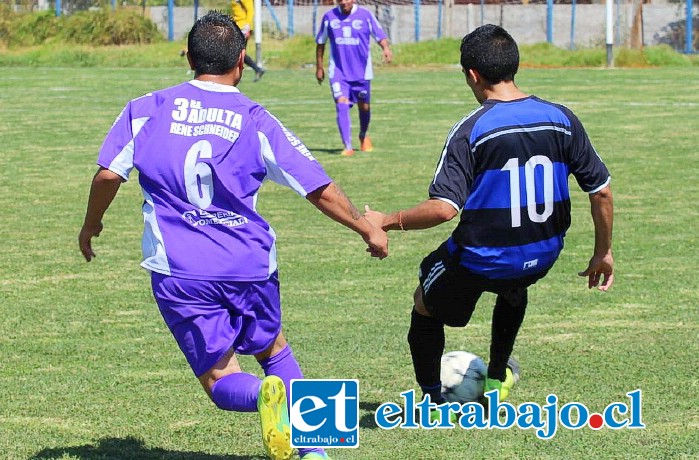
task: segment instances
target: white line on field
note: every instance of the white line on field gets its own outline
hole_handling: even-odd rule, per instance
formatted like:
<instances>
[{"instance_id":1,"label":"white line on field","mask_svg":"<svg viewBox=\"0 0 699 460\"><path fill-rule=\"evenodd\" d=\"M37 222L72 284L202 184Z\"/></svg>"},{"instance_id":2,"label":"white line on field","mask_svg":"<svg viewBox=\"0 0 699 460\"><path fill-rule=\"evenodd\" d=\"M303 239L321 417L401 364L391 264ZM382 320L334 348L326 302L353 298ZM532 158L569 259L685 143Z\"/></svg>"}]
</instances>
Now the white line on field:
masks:
<instances>
[{"instance_id":1,"label":"white line on field","mask_svg":"<svg viewBox=\"0 0 699 460\"><path fill-rule=\"evenodd\" d=\"M648 107L665 106L669 108L676 107L699 107L699 102L667 102L663 101L653 102L637 102L631 101L627 102L609 101L611 102L589 101L570 101L552 100L555 102L571 106L614 106L637 107ZM417 100L404 99L400 100L391 100L373 99L371 103L383 105L453 105L466 106L469 110L473 108L471 101L453 100L435 100L431 99ZM309 105L323 105L331 103L331 99L316 100L312 99L294 100L285 99L281 100L260 98L257 101L263 105L268 106Z\"/></svg>"}]
</instances>

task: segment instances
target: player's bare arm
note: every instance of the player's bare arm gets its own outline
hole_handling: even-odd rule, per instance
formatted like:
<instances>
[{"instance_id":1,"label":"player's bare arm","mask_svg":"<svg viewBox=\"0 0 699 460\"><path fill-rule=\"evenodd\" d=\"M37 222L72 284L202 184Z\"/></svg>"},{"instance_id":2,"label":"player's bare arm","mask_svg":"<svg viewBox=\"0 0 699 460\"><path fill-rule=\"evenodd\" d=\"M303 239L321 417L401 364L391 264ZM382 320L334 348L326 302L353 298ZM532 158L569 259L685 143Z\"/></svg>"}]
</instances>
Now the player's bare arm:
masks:
<instances>
[{"instance_id":1,"label":"player's bare arm","mask_svg":"<svg viewBox=\"0 0 699 460\"><path fill-rule=\"evenodd\" d=\"M614 281L612 247L613 207L613 199L611 188L608 186L595 193L590 195L591 212L595 230L595 243L593 255L590 260L587 269L578 275L588 277L588 288L596 287L602 291L607 291L612 285Z\"/></svg>"},{"instance_id":2,"label":"player's bare arm","mask_svg":"<svg viewBox=\"0 0 699 460\"><path fill-rule=\"evenodd\" d=\"M391 63L393 58L393 55L388 42L388 39L383 39L379 42L379 46L382 48L383 54L383 58L386 63Z\"/></svg>"},{"instance_id":3,"label":"player's bare arm","mask_svg":"<svg viewBox=\"0 0 699 460\"><path fill-rule=\"evenodd\" d=\"M317 44L316 51L316 77L319 84L320 84L324 81L325 75L323 66L323 62L325 45L323 44Z\"/></svg>"},{"instance_id":4,"label":"player's bare arm","mask_svg":"<svg viewBox=\"0 0 699 460\"><path fill-rule=\"evenodd\" d=\"M395 230L400 230L405 231L410 230L425 229L437 226L454 218L459 212L451 205L444 201L436 199L429 199L411 208L387 214L372 210L368 206L365 206L365 216L375 225L380 226L384 231Z\"/></svg>"},{"instance_id":5,"label":"player's bare arm","mask_svg":"<svg viewBox=\"0 0 699 460\"><path fill-rule=\"evenodd\" d=\"M91 241L92 237L98 237L103 228L102 221L103 216L113 200L123 180L120 176L104 168L100 168L95 175L93 179L90 191L86 213L83 225L79 234L79 248L84 257L88 262L96 256L91 246Z\"/></svg>"},{"instance_id":6,"label":"player's bare arm","mask_svg":"<svg viewBox=\"0 0 699 460\"><path fill-rule=\"evenodd\" d=\"M324 214L336 221L360 234L368 246L368 251L372 256L382 259L388 256L388 240L386 232L379 227L374 226L371 222L362 215L339 186L333 182L308 194L306 198Z\"/></svg>"}]
</instances>

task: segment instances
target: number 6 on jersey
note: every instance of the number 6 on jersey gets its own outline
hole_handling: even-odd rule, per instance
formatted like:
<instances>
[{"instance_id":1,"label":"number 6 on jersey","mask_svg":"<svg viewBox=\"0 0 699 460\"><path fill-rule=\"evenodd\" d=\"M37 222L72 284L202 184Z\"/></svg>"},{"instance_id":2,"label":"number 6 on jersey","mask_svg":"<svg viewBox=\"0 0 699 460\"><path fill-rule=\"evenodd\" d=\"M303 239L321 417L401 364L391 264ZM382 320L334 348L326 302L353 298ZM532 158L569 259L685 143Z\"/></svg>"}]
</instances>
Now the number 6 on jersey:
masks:
<instances>
[{"instance_id":1,"label":"number 6 on jersey","mask_svg":"<svg viewBox=\"0 0 699 460\"><path fill-rule=\"evenodd\" d=\"M214 196L212 170L208 163L197 161L203 158L208 159L212 158L212 147L209 141L205 140L200 140L192 145L186 155L184 166L184 172L185 186L189 202L201 209L207 209L211 204Z\"/></svg>"}]
</instances>

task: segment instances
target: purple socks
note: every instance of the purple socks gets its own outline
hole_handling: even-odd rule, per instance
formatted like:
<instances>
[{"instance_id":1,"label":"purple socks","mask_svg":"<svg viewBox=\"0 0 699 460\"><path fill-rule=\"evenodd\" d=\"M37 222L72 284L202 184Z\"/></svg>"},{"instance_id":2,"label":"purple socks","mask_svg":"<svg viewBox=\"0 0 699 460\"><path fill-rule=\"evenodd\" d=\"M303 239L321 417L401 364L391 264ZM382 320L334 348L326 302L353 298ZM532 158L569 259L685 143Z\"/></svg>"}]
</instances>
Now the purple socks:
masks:
<instances>
[{"instance_id":1,"label":"purple socks","mask_svg":"<svg viewBox=\"0 0 699 460\"><path fill-rule=\"evenodd\" d=\"M337 123L342 141L345 149L352 149L351 130L351 123L349 114L350 110L349 104L345 103L336 103Z\"/></svg>"},{"instance_id":2,"label":"purple socks","mask_svg":"<svg viewBox=\"0 0 699 460\"><path fill-rule=\"evenodd\" d=\"M303 379L303 374L297 362L289 345L288 345L277 354L259 362L266 375L276 375L282 379L286 387L287 401L290 401L291 379ZM299 456L302 457L307 454L313 452L323 455L324 453L323 449L307 449L299 448Z\"/></svg>"},{"instance_id":3,"label":"purple socks","mask_svg":"<svg viewBox=\"0 0 699 460\"><path fill-rule=\"evenodd\" d=\"M241 372L227 375L214 383L211 392L211 398L218 408L225 410L243 412L257 412L257 402L261 381L257 376ZM286 387L287 401L290 401L290 387L292 379L302 379L303 375L290 347L287 345L281 352L259 362L266 375L275 375L281 378ZM300 457L312 452L324 455L323 449L299 449Z\"/></svg>"},{"instance_id":4,"label":"purple socks","mask_svg":"<svg viewBox=\"0 0 699 460\"><path fill-rule=\"evenodd\" d=\"M211 398L218 408L225 410L243 412L252 412L257 411L257 402L261 381L258 377L250 374L240 372L227 375L214 383L211 392Z\"/></svg>"},{"instance_id":5,"label":"purple socks","mask_svg":"<svg viewBox=\"0 0 699 460\"><path fill-rule=\"evenodd\" d=\"M266 376L267 375L275 375L281 378L286 387L287 400L290 400L290 383L291 379L303 379L303 374L297 362L289 345L286 345L279 353L259 362Z\"/></svg>"}]
</instances>

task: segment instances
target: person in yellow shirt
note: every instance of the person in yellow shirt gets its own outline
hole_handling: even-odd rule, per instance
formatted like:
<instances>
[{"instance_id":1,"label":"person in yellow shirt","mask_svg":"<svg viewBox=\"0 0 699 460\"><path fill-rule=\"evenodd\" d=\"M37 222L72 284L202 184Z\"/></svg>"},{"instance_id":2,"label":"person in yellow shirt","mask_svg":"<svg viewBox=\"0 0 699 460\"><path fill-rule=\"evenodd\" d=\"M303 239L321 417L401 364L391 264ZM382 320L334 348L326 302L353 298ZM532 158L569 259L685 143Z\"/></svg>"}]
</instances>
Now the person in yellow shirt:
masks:
<instances>
[{"instance_id":1,"label":"person in yellow shirt","mask_svg":"<svg viewBox=\"0 0 699 460\"><path fill-rule=\"evenodd\" d=\"M232 14L235 22L244 34L246 39L246 44L252 32L252 29L254 17L254 5L253 0L232 0L231 3ZM248 55L245 55L244 63L255 71L255 82L259 81L260 79L266 71L262 66L258 66L252 58Z\"/></svg>"}]
</instances>

